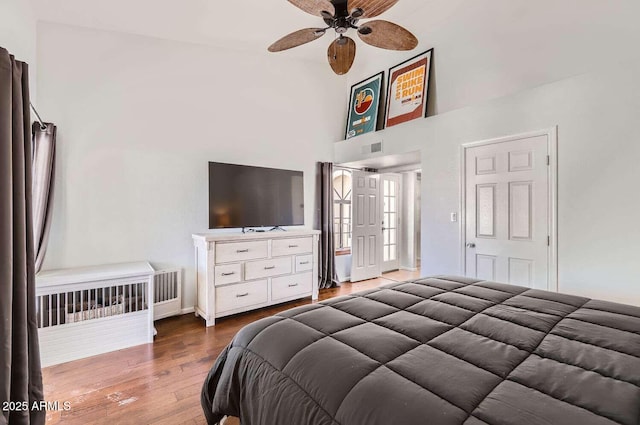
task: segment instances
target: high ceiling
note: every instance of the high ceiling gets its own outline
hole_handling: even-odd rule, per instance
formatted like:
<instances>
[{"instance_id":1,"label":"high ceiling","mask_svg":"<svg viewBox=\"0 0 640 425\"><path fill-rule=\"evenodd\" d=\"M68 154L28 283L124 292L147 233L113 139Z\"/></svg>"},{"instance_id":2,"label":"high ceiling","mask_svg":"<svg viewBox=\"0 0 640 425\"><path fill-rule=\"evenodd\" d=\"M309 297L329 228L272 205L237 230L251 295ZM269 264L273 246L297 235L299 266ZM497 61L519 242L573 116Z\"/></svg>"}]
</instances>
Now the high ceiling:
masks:
<instances>
[{"instance_id":1,"label":"high ceiling","mask_svg":"<svg viewBox=\"0 0 640 425\"><path fill-rule=\"evenodd\" d=\"M285 0L95 0L33 0L38 18L42 20L99 29L111 30L166 39L200 43L236 49L264 49L279 37L299 28L323 26L322 20L299 10ZM581 38L583 32L591 27L607 26L616 33L629 25L634 26L637 15L630 13L638 11L637 0L402 0L382 17L405 26L416 34L426 47L434 40L441 41L443 35L466 43L465 52L474 47L486 47L488 43L498 47L518 42L526 32L537 32L536 38L546 40L561 37L577 38L573 41L587 46L599 40ZM326 52L328 40L302 47L314 59L317 51ZM531 46L521 45L524 50Z\"/></svg>"},{"instance_id":2,"label":"high ceiling","mask_svg":"<svg viewBox=\"0 0 640 425\"><path fill-rule=\"evenodd\" d=\"M380 17L402 25L414 33L421 42L415 53L435 46L439 81L447 95L470 90L479 92L465 101L445 102L443 108L448 109L502 93L494 93L497 85L502 91L511 92L591 70L639 53L640 29L636 19L640 14L640 0L400 0L398 4ZM323 26L321 19L304 13L285 0L33 0L39 20L210 45L258 54L266 54L266 48L279 37L301 28ZM365 45L359 41L355 65L348 78L361 78L408 57L406 52L388 52ZM328 34L322 39L276 55L313 60L326 65L326 50L333 35Z\"/></svg>"}]
</instances>

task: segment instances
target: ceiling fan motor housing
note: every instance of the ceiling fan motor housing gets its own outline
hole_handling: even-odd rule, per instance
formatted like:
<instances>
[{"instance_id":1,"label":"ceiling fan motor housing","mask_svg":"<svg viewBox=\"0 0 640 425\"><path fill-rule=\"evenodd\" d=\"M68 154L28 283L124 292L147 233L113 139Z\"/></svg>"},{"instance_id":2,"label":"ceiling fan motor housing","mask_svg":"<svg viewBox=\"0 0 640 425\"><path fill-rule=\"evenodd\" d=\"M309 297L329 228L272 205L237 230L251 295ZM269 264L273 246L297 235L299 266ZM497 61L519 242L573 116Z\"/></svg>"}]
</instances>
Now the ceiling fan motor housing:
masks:
<instances>
[{"instance_id":1,"label":"ceiling fan motor housing","mask_svg":"<svg viewBox=\"0 0 640 425\"><path fill-rule=\"evenodd\" d=\"M346 33L349 28L351 27L349 18L345 18L341 17L342 18L336 18L335 23L335 30L338 34L342 34Z\"/></svg>"}]
</instances>

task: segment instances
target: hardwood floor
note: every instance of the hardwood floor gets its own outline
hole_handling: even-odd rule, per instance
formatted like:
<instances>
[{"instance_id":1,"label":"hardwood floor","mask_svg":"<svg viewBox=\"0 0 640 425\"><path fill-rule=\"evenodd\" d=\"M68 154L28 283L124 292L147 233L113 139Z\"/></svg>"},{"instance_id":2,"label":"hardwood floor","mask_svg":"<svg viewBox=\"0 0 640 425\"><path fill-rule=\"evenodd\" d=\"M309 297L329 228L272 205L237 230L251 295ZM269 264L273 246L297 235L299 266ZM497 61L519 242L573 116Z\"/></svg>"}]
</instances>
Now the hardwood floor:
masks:
<instances>
[{"instance_id":1,"label":"hardwood floor","mask_svg":"<svg viewBox=\"0 0 640 425\"><path fill-rule=\"evenodd\" d=\"M173 424L205 424L200 405L200 392L204 379L216 358L241 327L256 320L296 306L312 302L307 299L284 304L219 320L215 327L206 328L203 321L192 314L156 321L157 334L154 343L54 366L43 369L45 398L48 402L71 403L68 411L48 411L46 424ZM320 291L321 300L372 288L395 281L402 281L419 277L419 272L396 271L386 274L381 278L355 283L345 283L340 287Z\"/></svg>"}]
</instances>

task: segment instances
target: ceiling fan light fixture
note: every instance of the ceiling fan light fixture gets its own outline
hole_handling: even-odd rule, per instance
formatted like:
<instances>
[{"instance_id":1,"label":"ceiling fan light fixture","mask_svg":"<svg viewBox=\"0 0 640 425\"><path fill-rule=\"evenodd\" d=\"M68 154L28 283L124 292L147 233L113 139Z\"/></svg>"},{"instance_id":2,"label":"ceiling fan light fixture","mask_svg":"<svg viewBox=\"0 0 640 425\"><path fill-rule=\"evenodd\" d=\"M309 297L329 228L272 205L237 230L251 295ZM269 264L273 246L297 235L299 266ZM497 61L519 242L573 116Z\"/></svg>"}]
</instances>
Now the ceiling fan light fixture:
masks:
<instances>
[{"instance_id":1,"label":"ceiling fan light fixture","mask_svg":"<svg viewBox=\"0 0 640 425\"><path fill-rule=\"evenodd\" d=\"M322 11L321 13L322 17L326 20L326 19L333 20L334 18L333 14L327 11Z\"/></svg>"},{"instance_id":2,"label":"ceiling fan light fixture","mask_svg":"<svg viewBox=\"0 0 640 425\"><path fill-rule=\"evenodd\" d=\"M355 19L357 19L361 18L364 14L364 10L362 8L356 7L358 8L353 9L351 13L351 17Z\"/></svg>"}]
</instances>

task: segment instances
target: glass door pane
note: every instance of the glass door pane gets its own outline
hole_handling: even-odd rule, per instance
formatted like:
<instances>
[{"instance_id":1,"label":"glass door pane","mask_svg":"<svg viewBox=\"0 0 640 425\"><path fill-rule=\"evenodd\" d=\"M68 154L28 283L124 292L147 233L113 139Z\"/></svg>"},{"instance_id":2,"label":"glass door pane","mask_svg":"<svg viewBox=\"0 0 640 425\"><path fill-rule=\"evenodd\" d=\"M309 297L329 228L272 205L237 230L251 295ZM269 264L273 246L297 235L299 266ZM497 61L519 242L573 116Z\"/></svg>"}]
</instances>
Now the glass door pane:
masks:
<instances>
[{"instance_id":1,"label":"glass door pane","mask_svg":"<svg viewBox=\"0 0 640 425\"><path fill-rule=\"evenodd\" d=\"M383 218L384 222L383 239L384 244L383 249L383 261L393 261L398 258L397 241L398 217L398 193L397 182L385 179L383 185Z\"/></svg>"}]
</instances>

